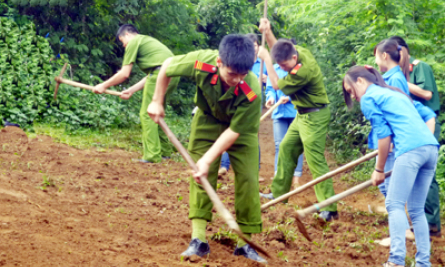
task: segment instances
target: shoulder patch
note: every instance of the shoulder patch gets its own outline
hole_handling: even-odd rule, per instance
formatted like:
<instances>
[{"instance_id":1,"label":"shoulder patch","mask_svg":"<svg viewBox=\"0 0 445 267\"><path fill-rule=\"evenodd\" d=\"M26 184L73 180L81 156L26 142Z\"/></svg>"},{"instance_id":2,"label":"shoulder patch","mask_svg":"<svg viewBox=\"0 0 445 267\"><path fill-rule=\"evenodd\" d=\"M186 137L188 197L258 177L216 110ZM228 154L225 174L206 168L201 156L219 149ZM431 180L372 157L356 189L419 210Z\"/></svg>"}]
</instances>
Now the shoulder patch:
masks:
<instances>
[{"instance_id":1,"label":"shoulder patch","mask_svg":"<svg viewBox=\"0 0 445 267\"><path fill-rule=\"evenodd\" d=\"M213 65L202 62L201 62L197 60L194 67L196 69L210 73L216 73L217 69L217 67Z\"/></svg>"},{"instance_id":2,"label":"shoulder patch","mask_svg":"<svg viewBox=\"0 0 445 267\"><path fill-rule=\"evenodd\" d=\"M211 83L210 81L211 85L216 85L218 80L218 76L219 75L215 74L212 76Z\"/></svg>"},{"instance_id":3,"label":"shoulder patch","mask_svg":"<svg viewBox=\"0 0 445 267\"><path fill-rule=\"evenodd\" d=\"M413 61L413 65L416 66L419 62L420 64L420 60L417 59Z\"/></svg>"},{"instance_id":4,"label":"shoulder patch","mask_svg":"<svg viewBox=\"0 0 445 267\"><path fill-rule=\"evenodd\" d=\"M250 102L251 102L257 98L257 95L255 93L245 81L240 81L240 82L237 87L239 87L244 93L247 97Z\"/></svg>"},{"instance_id":5,"label":"shoulder patch","mask_svg":"<svg viewBox=\"0 0 445 267\"><path fill-rule=\"evenodd\" d=\"M302 65L301 63L297 64L290 72L290 74L294 75L297 74L297 73L299 69Z\"/></svg>"}]
</instances>

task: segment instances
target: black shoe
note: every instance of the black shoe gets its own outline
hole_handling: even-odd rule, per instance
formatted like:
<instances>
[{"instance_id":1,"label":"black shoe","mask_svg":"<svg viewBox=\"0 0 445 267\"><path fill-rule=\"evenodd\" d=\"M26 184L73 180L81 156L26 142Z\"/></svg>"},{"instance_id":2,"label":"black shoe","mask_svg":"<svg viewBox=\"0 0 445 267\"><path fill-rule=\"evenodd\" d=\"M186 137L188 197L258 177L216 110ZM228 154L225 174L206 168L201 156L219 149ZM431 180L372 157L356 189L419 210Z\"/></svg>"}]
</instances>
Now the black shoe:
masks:
<instances>
[{"instance_id":1,"label":"black shoe","mask_svg":"<svg viewBox=\"0 0 445 267\"><path fill-rule=\"evenodd\" d=\"M267 265L267 261L264 258L260 257L256 251L248 244L247 244L240 248L237 246L233 254L237 256L243 256L249 259L256 261L260 263L266 263Z\"/></svg>"},{"instance_id":2,"label":"black shoe","mask_svg":"<svg viewBox=\"0 0 445 267\"><path fill-rule=\"evenodd\" d=\"M260 197L265 198L271 200L275 199L273 195L273 193L263 194L264 193L259 193Z\"/></svg>"},{"instance_id":3,"label":"black shoe","mask_svg":"<svg viewBox=\"0 0 445 267\"><path fill-rule=\"evenodd\" d=\"M202 257L210 253L210 248L208 243L203 242L197 238L193 238L188 247L187 250L180 254L183 256L189 257L193 255L198 255L196 256Z\"/></svg>"},{"instance_id":4,"label":"black shoe","mask_svg":"<svg viewBox=\"0 0 445 267\"><path fill-rule=\"evenodd\" d=\"M432 236L437 237L441 237L441 232L439 231L431 231L429 232L430 238Z\"/></svg>"},{"instance_id":5,"label":"black shoe","mask_svg":"<svg viewBox=\"0 0 445 267\"><path fill-rule=\"evenodd\" d=\"M336 210L335 212L329 211L323 211L319 214L319 218L323 219L327 222L331 221L335 219L338 219L339 217L338 213Z\"/></svg>"}]
</instances>

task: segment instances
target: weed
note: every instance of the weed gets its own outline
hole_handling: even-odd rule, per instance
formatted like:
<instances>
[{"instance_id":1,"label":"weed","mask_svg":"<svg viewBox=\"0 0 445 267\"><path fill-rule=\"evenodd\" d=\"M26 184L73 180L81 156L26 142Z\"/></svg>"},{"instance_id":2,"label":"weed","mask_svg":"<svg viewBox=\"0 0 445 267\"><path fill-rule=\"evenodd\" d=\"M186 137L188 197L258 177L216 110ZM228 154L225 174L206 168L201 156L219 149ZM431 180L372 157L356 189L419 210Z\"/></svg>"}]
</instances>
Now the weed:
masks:
<instances>
[{"instance_id":1,"label":"weed","mask_svg":"<svg viewBox=\"0 0 445 267\"><path fill-rule=\"evenodd\" d=\"M283 251L279 251L281 252L278 252L277 257L285 261L286 262L288 262L287 256L283 254L285 253Z\"/></svg>"}]
</instances>

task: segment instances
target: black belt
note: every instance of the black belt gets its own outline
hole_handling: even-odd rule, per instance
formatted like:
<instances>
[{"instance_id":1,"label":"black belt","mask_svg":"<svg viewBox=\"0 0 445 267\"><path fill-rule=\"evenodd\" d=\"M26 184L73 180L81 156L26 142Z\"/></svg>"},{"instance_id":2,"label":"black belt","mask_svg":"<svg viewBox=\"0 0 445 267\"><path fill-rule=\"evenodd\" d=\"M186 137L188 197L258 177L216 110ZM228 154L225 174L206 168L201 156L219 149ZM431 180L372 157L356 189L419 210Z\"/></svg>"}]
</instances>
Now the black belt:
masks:
<instances>
[{"instance_id":1,"label":"black belt","mask_svg":"<svg viewBox=\"0 0 445 267\"><path fill-rule=\"evenodd\" d=\"M298 109L298 114L304 114L308 113L315 112L319 111L327 106L327 104L325 104L320 107L316 108L302 108Z\"/></svg>"}]
</instances>

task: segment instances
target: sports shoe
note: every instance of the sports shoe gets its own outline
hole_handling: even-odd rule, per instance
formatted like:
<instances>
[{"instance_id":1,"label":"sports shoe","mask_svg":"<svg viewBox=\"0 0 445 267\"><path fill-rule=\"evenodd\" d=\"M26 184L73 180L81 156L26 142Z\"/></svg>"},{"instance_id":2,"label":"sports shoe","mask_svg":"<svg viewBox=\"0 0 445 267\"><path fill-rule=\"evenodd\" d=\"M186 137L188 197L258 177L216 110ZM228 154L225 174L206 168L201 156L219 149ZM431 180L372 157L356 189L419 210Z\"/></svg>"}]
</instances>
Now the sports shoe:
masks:
<instances>
[{"instance_id":1,"label":"sports shoe","mask_svg":"<svg viewBox=\"0 0 445 267\"><path fill-rule=\"evenodd\" d=\"M240 248L236 247L234 252L233 254L237 256L243 256L247 258L255 261L261 263L266 263L267 265L267 261L265 259L258 255L258 253L248 244L247 244Z\"/></svg>"},{"instance_id":2,"label":"sports shoe","mask_svg":"<svg viewBox=\"0 0 445 267\"><path fill-rule=\"evenodd\" d=\"M339 217L338 213L336 210L335 212L329 211L322 211L321 213L320 211L319 218L323 219L327 222L331 221L335 219L338 219Z\"/></svg>"},{"instance_id":3,"label":"sports shoe","mask_svg":"<svg viewBox=\"0 0 445 267\"><path fill-rule=\"evenodd\" d=\"M136 160L141 163L155 163L147 160L141 159Z\"/></svg>"},{"instance_id":4,"label":"sports shoe","mask_svg":"<svg viewBox=\"0 0 445 267\"><path fill-rule=\"evenodd\" d=\"M225 175L229 172L228 171L225 167L221 167L218 171L218 176L220 177Z\"/></svg>"},{"instance_id":5,"label":"sports shoe","mask_svg":"<svg viewBox=\"0 0 445 267\"><path fill-rule=\"evenodd\" d=\"M399 267L399 266L403 267L405 265L398 265L394 263L390 262L387 262L385 263L381 266L386 267Z\"/></svg>"},{"instance_id":6,"label":"sports shoe","mask_svg":"<svg viewBox=\"0 0 445 267\"><path fill-rule=\"evenodd\" d=\"M202 257L210 253L210 248L208 243L203 242L197 238L195 238L191 240L191 241L188 248L182 254L181 252L181 256L189 257L193 255L198 255L196 256Z\"/></svg>"},{"instance_id":7,"label":"sports shoe","mask_svg":"<svg viewBox=\"0 0 445 267\"><path fill-rule=\"evenodd\" d=\"M273 193L266 194L260 193L259 192L260 197L272 200L275 199L273 195Z\"/></svg>"}]
</instances>

